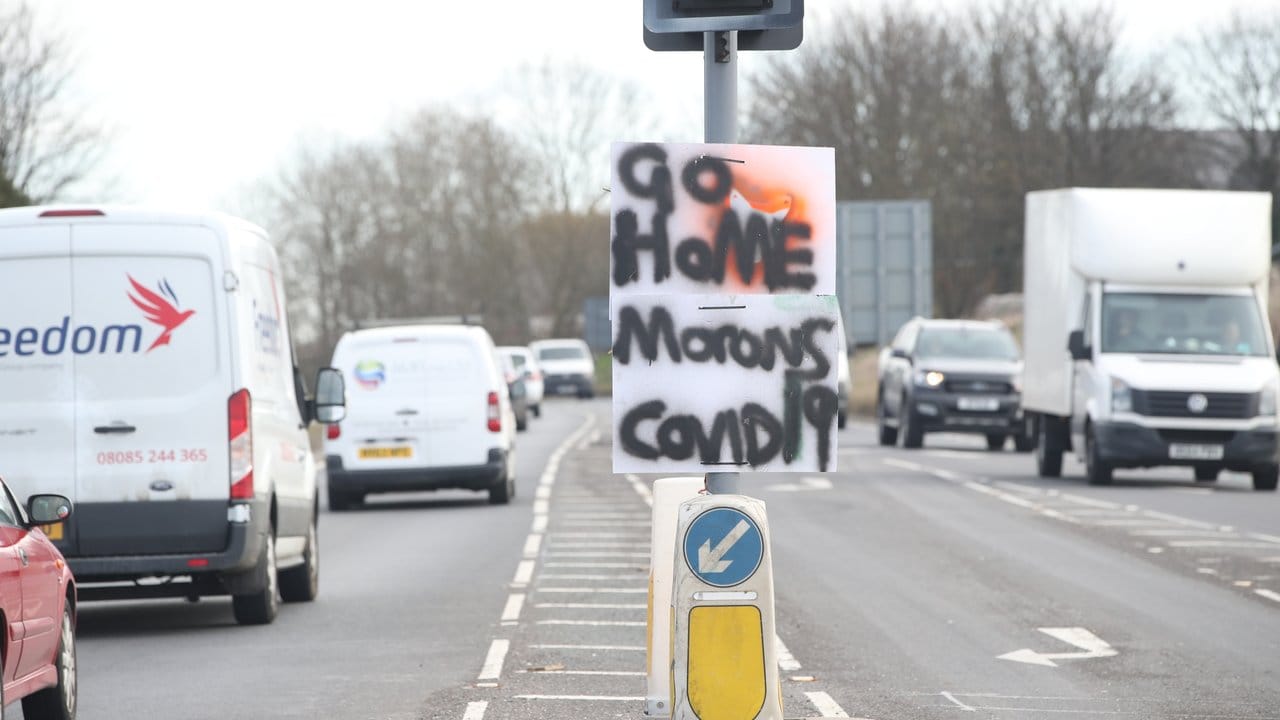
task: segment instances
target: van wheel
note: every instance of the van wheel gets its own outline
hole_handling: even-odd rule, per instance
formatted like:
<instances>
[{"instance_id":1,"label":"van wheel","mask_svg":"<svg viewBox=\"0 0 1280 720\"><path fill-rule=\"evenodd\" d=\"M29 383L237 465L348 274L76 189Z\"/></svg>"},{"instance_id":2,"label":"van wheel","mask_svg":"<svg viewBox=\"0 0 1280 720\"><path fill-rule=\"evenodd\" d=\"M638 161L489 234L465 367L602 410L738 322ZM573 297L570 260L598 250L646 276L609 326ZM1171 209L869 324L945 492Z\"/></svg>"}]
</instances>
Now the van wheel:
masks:
<instances>
[{"instance_id":1,"label":"van wheel","mask_svg":"<svg viewBox=\"0 0 1280 720\"><path fill-rule=\"evenodd\" d=\"M1090 485L1111 485L1113 481L1113 469L1110 464L1100 458L1096 440L1093 435L1092 428L1086 428L1085 438L1086 450L1086 477Z\"/></svg>"},{"instance_id":2,"label":"van wheel","mask_svg":"<svg viewBox=\"0 0 1280 720\"><path fill-rule=\"evenodd\" d=\"M57 684L24 698L22 702L23 716L29 720L72 720L76 717L77 695L77 671L75 637L75 625L70 604L64 606L60 638L56 654L57 670ZM0 697L0 707L4 700Z\"/></svg>"},{"instance_id":3,"label":"van wheel","mask_svg":"<svg viewBox=\"0 0 1280 720\"><path fill-rule=\"evenodd\" d=\"M244 625L253 625L270 624L277 616L280 603L279 577L276 562L274 530L268 533L259 556L258 563L253 573L266 576L261 590L247 594L233 595L232 600L234 616L238 623Z\"/></svg>"},{"instance_id":4,"label":"van wheel","mask_svg":"<svg viewBox=\"0 0 1280 720\"><path fill-rule=\"evenodd\" d=\"M988 434L986 437L986 444L989 451L1002 451L1007 440L1006 436L1001 434Z\"/></svg>"},{"instance_id":5,"label":"van wheel","mask_svg":"<svg viewBox=\"0 0 1280 720\"><path fill-rule=\"evenodd\" d=\"M515 485L514 477L509 475L503 482L491 487L489 491L489 503L495 505L501 505L508 504L515 493Z\"/></svg>"},{"instance_id":6,"label":"van wheel","mask_svg":"<svg viewBox=\"0 0 1280 720\"><path fill-rule=\"evenodd\" d=\"M281 571L279 577L281 596L284 602L310 602L315 600L318 595L319 563L318 536L317 522L314 515L309 527L303 556L304 564Z\"/></svg>"},{"instance_id":7,"label":"van wheel","mask_svg":"<svg viewBox=\"0 0 1280 720\"><path fill-rule=\"evenodd\" d=\"M1252 472L1253 486L1256 491L1275 491L1280 477L1280 467L1273 465L1256 469Z\"/></svg>"},{"instance_id":8,"label":"van wheel","mask_svg":"<svg viewBox=\"0 0 1280 720\"><path fill-rule=\"evenodd\" d=\"M345 511L363 502L364 497L361 493L349 492L335 489L330 487L328 494L328 506L330 511L337 512Z\"/></svg>"}]
</instances>

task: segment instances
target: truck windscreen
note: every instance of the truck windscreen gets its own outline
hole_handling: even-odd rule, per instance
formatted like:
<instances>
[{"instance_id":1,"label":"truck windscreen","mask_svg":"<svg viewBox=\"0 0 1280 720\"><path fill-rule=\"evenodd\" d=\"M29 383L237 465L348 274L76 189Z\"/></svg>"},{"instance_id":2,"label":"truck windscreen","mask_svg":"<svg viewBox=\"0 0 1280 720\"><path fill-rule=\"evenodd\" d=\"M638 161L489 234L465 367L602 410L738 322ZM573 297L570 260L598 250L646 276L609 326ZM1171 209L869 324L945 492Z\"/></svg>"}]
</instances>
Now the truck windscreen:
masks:
<instances>
[{"instance_id":1,"label":"truck windscreen","mask_svg":"<svg viewBox=\"0 0 1280 720\"><path fill-rule=\"evenodd\" d=\"M1259 310L1253 297L1246 295L1221 295L1109 292L1104 294L1102 306L1101 352L1116 353L1200 354L1247 356L1268 356L1268 348Z\"/></svg>"}]
</instances>

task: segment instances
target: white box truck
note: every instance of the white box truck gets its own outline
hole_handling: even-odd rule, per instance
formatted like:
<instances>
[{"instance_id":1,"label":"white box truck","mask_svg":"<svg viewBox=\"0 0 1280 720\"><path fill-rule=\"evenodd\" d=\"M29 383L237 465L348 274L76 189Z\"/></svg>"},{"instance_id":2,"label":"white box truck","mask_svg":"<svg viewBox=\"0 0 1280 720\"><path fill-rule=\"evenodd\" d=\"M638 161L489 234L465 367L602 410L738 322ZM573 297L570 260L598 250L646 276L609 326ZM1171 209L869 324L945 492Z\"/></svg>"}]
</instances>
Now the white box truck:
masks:
<instances>
[{"instance_id":1,"label":"white box truck","mask_svg":"<svg viewBox=\"0 0 1280 720\"><path fill-rule=\"evenodd\" d=\"M1178 465L1193 467L1197 481L1212 482L1223 469L1251 472L1255 490L1276 490L1279 458L1277 412L1280 379L1267 310L1270 263L1270 196L1265 193L1172 190L1075 188L1029 193L1026 200L1024 279L1025 408L1029 431L1037 436L1037 466L1041 477L1060 476L1064 452L1071 451L1084 462L1089 483L1110 484L1114 469Z\"/></svg>"},{"instance_id":2,"label":"white box truck","mask_svg":"<svg viewBox=\"0 0 1280 720\"><path fill-rule=\"evenodd\" d=\"M0 424L0 473L20 497L46 492L65 495L77 504L71 521L50 530L77 578L81 600L232 595L235 617L245 625L272 622L281 601L311 601L319 590L317 468L306 424L340 420L344 399L341 373L322 369L315 399L308 399L293 357L282 277L276 255L264 231L234 217L110 207L22 207L0 211Z\"/></svg>"}]
</instances>

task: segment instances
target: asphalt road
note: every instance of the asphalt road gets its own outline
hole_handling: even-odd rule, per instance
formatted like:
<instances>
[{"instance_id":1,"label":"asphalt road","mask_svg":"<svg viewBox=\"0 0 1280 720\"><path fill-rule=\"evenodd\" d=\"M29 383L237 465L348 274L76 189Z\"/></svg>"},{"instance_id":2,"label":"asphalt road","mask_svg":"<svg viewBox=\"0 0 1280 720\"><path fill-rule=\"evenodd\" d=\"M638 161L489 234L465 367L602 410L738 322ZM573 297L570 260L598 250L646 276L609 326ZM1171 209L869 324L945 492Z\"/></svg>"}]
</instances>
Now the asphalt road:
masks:
<instances>
[{"instance_id":1,"label":"asphalt road","mask_svg":"<svg viewBox=\"0 0 1280 720\"><path fill-rule=\"evenodd\" d=\"M871 428L856 423L841 433L840 472L827 476L747 475L742 490L769 503L786 717L939 718L1145 718L1280 719L1280 495L1249 492L1246 477L1226 475L1212 487L1198 484L1183 470L1119 473L1115 487L1090 488L1070 461L1063 480L1038 480L1030 456L987 452L975 438L930 435L922 451L876 447ZM608 402L554 401L519 439L520 493L509 507L489 507L483 496L452 492L381 499L368 510L322 516L322 595L315 604L286 606L272 627L237 628L226 600L83 605L80 630L81 718L438 718L448 720L642 717L649 528L648 479L611 475Z\"/></svg>"}]
</instances>

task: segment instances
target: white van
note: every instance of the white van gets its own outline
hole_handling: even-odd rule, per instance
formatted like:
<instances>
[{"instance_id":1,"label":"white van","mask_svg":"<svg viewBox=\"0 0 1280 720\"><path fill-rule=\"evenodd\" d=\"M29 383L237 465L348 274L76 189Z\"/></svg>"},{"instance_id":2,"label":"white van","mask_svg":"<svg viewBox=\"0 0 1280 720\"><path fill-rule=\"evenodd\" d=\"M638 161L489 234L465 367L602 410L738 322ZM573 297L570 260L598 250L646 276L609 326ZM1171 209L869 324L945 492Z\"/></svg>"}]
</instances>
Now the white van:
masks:
<instances>
[{"instance_id":1,"label":"white van","mask_svg":"<svg viewBox=\"0 0 1280 720\"><path fill-rule=\"evenodd\" d=\"M18 496L50 491L73 499L77 512L53 537L78 579L80 599L98 599L232 594L236 620L248 624L272 622L280 601L311 601L318 591L316 465L305 426L319 414L337 420L342 400L341 376L330 370L317 379L325 398L306 400L293 359L278 260L263 230L223 215L166 213L124 208L35 207L0 210L0 390L0 469Z\"/></svg>"},{"instance_id":2,"label":"white van","mask_svg":"<svg viewBox=\"0 0 1280 720\"><path fill-rule=\"evenodd\" d=\"M325 445L329 507L334 510L348 509L373 493L461 488L488 492L490 503L505 504L515 495L515 420L500 360L490 334L481 326L440 324L381 327L347 332L337 343L331 364L345 375L349 392L346 420L328 431Z\"/></svg>"}]
</instances>

